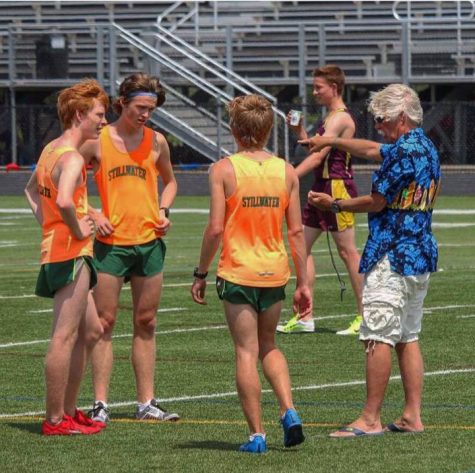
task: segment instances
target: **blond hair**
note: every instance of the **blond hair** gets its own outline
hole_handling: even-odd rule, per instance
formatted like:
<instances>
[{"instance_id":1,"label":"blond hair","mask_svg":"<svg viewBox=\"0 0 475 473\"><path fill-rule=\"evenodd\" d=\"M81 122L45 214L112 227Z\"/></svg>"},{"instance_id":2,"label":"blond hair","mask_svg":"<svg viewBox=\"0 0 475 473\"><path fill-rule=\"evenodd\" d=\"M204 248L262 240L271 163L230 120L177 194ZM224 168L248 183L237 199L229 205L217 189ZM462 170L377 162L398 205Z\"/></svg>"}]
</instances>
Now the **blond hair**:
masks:
<instances>
[{"instance_id":1,"label":"blond hair","mask_svg":"<svg viewBox=\"0 0 475 473\"><path fill-rule=\"evenodd\" d=\"M230 123L233 133L243 146L248 147L264 147L267 142L271 130L273 125L274 117L272 105L268 100L261 96L252 94L254 95L240 96L235 98L228 104L227 108L230 118Z\"/></svg>"}]
</instances>

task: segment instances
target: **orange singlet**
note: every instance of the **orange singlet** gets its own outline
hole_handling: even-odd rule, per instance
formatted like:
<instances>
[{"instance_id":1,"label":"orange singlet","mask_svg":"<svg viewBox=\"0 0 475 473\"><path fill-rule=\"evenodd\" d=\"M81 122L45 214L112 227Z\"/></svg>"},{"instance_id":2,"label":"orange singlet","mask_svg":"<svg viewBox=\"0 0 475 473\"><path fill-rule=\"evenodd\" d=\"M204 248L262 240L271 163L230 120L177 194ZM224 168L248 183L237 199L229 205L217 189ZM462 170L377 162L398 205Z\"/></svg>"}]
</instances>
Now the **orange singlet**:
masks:
<instances>
[{"instance_id":1,"label":"orange singlet","mask_svg":"<svg viewBox=\"0 0 475 473\"><path fill-rule=\"evenodd\" d=\"M96 234L96 239L104 243L112 245L137 245L146 243L156 239L155 226L159 221L158 188L157 180L158 174L154 160L153 145L153 130L144 126L144 137L138 148L131 152L121 152L115 146L110 135L110 126L105 126L100 135L100 166L96 173L95 178L102 204L102 211L114 227L113 233L107 237Z\"/></svg>"},{"instance_id":2,"label":"orange singlet","mask_svg":"<svg viewBox=\"0 0 475 473\"><path fill-rule=\"evenodd\" d=\"M51 143L44 148L36 167L38 189L40 196L40 201L43 218L41 252L41 264L67 261L82 256L92 256L92 237L81 240L76 239L62 218L56 203L58 192L52 178L52 172L58 160L64 153L77 150L70 146L64 146L53 148ZM87 214L88 205L86 183L86 169L84 165L82 173L82 182L74 191L73 199L76 210L76 215L79 220Z\"/></svg>"},{"instance_id":3,"label":"orange singlet","mask_svg":"<svg viewBox=\"0 0 475 473\"><path fill-rule=\"evenodd\" d=\"M222 250L217 272L218 276L235 284L256 287L278 287L286 284L290 276L290 270L283 238L283 224L289 201L289 197L286 182L285 161L275 156L260 162L238 153L228 158L234 169L236 180L236 191L226 201L226 211Z\"/></svg>"}]
</instances>

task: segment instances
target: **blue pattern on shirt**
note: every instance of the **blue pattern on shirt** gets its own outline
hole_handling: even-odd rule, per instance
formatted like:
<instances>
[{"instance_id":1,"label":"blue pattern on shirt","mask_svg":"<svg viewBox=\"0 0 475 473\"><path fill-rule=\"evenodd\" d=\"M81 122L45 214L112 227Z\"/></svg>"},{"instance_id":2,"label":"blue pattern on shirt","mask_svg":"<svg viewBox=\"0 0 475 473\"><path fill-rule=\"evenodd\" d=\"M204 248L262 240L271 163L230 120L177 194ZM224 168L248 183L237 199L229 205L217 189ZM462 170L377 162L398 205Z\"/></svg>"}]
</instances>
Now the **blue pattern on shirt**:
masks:
<instances>
[{"instance_id":1,"label":"blue pattern on shirt","mask_svg":"<svg viewBox=\"0 0 475 473\"><path fill-rule=\"evenodd\" d=\"M441 175L439 157L434 145L421 128L416 128L403 135L393 144L382 145L380 151L383 161L379 170L375 171L372 178L372 191L381 194L388 204L382 211L368 214L369 236L360 262L360 272L368 273L382 257L387 254L392 270L404 276L415 275L436 271L438 254L437 244L431 229L433 205L439 189Z\"/></svg>"}]
</instances>

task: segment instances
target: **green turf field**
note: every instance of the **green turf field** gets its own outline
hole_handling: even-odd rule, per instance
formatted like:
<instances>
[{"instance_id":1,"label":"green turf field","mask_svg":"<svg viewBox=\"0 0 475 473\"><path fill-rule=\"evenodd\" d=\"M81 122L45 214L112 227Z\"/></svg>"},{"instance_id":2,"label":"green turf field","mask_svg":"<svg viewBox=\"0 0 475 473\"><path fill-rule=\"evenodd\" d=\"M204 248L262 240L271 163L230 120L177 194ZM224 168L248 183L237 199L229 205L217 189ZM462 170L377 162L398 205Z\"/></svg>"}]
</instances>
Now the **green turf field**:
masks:
<instances>
[{"instance_id":1,"label":"green turf field","mask_svg":"<svg viewBox=\"0 0 475 473\"><path fill-rule=\"evenodd\" d=\"M158 319L156 384L158 396L166 407L180 414L183 420L174 424L153 424L133 421L135 386L130 361L131 305L130 290L123 291L114 344L115 361L109 402L113 405L113 421L103 433L91 437L47 438L40 436L40 423L44 405L43 359L47 346L51 320L51 301L32 296L38 269L40 231L31 215L23 213L0 213L0 472L26 472L242 472L407 472L462 473L475 472L475 365L474 344L475 322L475 198L446 198L439 199L433 225L440 245L439 273L433 275L425 307L425 317L421 341L426 371L423 411L426 432L421 435L388 434L381 437L344 440L329 439L327 434L342 424L352 421L359 412L365 399L363 348L355 338L335 336L335 331L345 328L356 311L347 276L348 290L342 303L339 299L339 286L331 266L325 238L316 244L314 251L319 277L316 285L315 302L318 329L315 334L279 336L277 341L288 358L294 390L294 401L304 421L307 440L301 447L289 450L283 448L276 401L264 380L263 414L268 435L269 452L261 456L246 455L235 451L248 435L235 391L232 344L224 323L223 314L210 277L207 308L194 304L189 294L192 271L198 260L201 237L207 218L206 213L172 212L173 229L167 238L168 251L165 272L165 287ZM393 421L401 411L403 397L396 364L383 411L383 422ZM206 209L207 198L178 198L174 207L181 209ZM26 201L20 197L0 197L0 209L26 208ZM80 406L90 407L92 390L89 371L81 391ZM358 216L358 245L361 249L366 238L365 216ZM339 270L344 272L343 264L337 259ZM291 315L286 309L283 319Z\"/></svg>"}]
</instances>

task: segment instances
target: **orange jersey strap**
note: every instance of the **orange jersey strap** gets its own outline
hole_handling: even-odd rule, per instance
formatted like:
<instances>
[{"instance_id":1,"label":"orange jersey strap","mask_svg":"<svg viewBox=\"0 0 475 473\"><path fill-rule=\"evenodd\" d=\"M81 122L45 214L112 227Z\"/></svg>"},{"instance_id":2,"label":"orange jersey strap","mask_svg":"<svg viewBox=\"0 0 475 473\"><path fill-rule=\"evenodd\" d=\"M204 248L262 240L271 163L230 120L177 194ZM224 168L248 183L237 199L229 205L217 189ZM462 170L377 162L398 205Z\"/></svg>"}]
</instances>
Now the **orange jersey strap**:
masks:
<instances>
[{"instance_id":1,"label":"orange jersey strap","mask_svg":"<svg viewBox=\"0 0 475 473\"><path fill-rule=\"evenodd\" d=\"M63 146L55 148L50 143L44 149L37 164L36 170L38 191L40 195L40 202L43 218L41 252L41 264L66 261L82 256L92 256L92 238L82 240L76 239L62 218L56 203L58 195L58 191L52 177L53 171L59 159L66 153L71 151L78 152L75 148L68 146ZM86 215L88 207L86 183L86 167L83 166L81 184L74 191L73 198L77 218L80 219Z\"/></svg>"},{"instance_id":2,"label":"orange jersey strap","mask_svg":"<svg viewBox=\"0 0 475 473\"><path fill-rule=\"evenodd\" d=\"M110 132L110 126L105 126L100 135L100 165L95 177L102 205L102 210L114 228L113 234L106 237L96 235L97 239L106 244L123 245L134 245L146 243L157 238L155 227L159 221L158 173L155 162L156 155L153 149L153 139L154 133L152 129L144 127L144 135L140 144L135 150L128 152L120 151L115 145Z\"/></svg>"},{"instance_id":3,"label":"orange jersey strap","mask_svg":"<svg viewBox=\"0 0 475 473\"><path fill-rule=\"evenodd\" d=\"M226 201L225 227L221 254L218 266L218 276L235 284L257 287L278 287L286 284L290 276L290 270L283 237L283 224L289 199L286 183L285 161L275 156L260 162L238 153L228 158L233 166L236 179L236 191Z\"/></svg>"}]
</instances>

